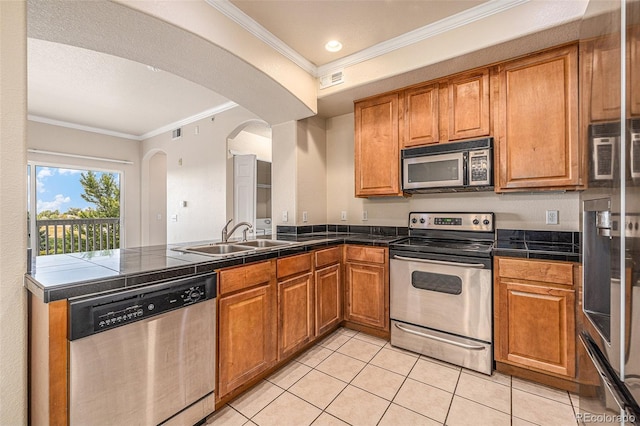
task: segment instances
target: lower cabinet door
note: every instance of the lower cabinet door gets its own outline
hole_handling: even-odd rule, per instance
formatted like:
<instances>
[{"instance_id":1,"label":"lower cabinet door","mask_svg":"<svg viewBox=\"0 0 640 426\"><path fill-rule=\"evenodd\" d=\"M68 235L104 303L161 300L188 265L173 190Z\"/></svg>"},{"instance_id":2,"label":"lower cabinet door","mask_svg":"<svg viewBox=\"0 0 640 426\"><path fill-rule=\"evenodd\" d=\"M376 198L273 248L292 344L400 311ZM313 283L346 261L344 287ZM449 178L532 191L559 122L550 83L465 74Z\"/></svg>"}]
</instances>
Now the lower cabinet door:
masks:
<instances>
[{"instance_id":1,"label":"lower cabinet door","mask_svg":"<svg viewBox=\"0 0 640 426\"><path fill-rule=\"evenodd\" d=\"M315 327L316 335L319 335L330 329L341 322L343 309L342 304L342 290L340 276L340 264L320 269L315 271Z\"/></svg>"},{"instance_id":2,"label":"lower cabinet door","mask_svg":"<svg viewBox=\"0 0 640 426\"><path fill-rule=\"evenodd\" d=\"M346 305L345 320L382 329L388 329L387 312L386 313L387 305L384 301L387 297L385 290L385 269L384 265L376 265L347 262L345 270L346 290Z\"/></svg>"},{"instance_id":3,"label":"lower cabinet door","mask_svg":"<svg viewBox=\"0 0 640 426\"><path fill-rule=\"evenodd\" d=\"M278 282L278 288L279 310L279 331L278 335L279 347L279 359L284 358L296 351L301 346L311 341L314 335L313 282L313 275L308 273L289 280Z\"/></svg>"},{"instance_id":4,"label":"lower cabinet door","mask_svg":"<svg viewBox=\"0 0 640 426\"><path fill-rule=\"evenodd\" d=\"M218 359L219 377L218 386L216 392L219 398L223 397L274 364L277 357L276 335L277 329L274 288L271 284L225 297L219 299L219 355Z\"/></svg>"},{"instance_id":5,"label":"lower cabinet door","mask_svg":"<svg viewBox=\"0 0 640 426\"><path fill-rule=\"evenodd\" d=\"M499 301L496 318L496 360L569 377L575 377L575 291L545 286L527 285L503 280L499 286Z\"/></svg>"}]
</instances>

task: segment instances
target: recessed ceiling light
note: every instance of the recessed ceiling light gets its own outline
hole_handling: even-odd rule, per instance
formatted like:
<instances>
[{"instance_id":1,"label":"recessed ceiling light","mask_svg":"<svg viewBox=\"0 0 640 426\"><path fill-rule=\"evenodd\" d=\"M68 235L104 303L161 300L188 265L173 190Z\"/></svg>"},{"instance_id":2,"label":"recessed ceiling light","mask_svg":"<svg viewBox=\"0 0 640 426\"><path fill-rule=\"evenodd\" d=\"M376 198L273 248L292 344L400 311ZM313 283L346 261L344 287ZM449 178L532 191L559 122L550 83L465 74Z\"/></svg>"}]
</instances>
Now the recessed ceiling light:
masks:
<instances>
[{"instance_id":1,"label":"recessed ceiling light","mask_svg":"<svg viewBox=\"0 0 640 426\"><path fill-rule=\"evenodd\" d=\"M154 67L150 65L147 65L147 67L150 71L155 72L159 72L162 71L158 68Z\"/></svg>"},{"instance_id":2,"label":"recessed ceiling light","mask_svg":"<svg viewBox=\"0 0 640 426\"><path fill-rule=\"evenodd\" d=\"M342 48L342 43L336 40L332 40L328 42L327 42L325 46L325 49L331 52L336 52L341 50Z\"/></svg>"}]
</instances>

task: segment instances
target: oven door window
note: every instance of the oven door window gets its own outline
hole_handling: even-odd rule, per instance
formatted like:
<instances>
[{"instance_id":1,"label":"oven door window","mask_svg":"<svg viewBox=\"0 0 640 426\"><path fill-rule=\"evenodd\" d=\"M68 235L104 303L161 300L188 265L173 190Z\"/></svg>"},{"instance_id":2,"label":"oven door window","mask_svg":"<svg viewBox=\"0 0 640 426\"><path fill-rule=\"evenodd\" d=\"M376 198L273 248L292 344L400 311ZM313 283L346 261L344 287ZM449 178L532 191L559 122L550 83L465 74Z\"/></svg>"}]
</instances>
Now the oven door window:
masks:
<instances>
[{"instance_id":1,"label":"oven door window","mask_svg":"<svg viewBox=\"0 0 640 426\"><path fill-rule=\"evenodd\" d=\"M462 279L456 276L420 271L413 271L411 275L411 283L414 288L424 290L454 295L460 295L462 292Z\"/></svg>"}]
</instances>

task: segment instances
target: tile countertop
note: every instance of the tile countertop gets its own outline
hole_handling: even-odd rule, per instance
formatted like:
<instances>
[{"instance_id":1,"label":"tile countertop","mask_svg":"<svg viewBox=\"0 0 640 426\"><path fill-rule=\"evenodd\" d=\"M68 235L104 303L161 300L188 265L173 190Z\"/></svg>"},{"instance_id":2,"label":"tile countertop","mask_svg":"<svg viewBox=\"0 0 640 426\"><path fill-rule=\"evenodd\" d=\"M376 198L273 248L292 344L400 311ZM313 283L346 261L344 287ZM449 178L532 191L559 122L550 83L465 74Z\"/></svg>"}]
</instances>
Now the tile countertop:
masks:
<instances>
[{"instance_id":1,"label":"tile countertop","mask_svg":"<svg viewBox=\"0 0 640 426\"><path fill-rule=\"evenodd\" d=\"M501 256L563 261L576 262L581 262L580 243L580 232L522 230L498 229L496 233L496 239L492 253L495 256Z\"/></svg>"},{"instance_id":2,"label":"tile countertop","mask_svg":"<svg viewBox=\"0 0 640 426\"><path fill-rule=\"evenodd\" d=\"M225 267L240 265L308 251L326 246L346 243L385 246L400 237L393 236L343 232L328 232L324 231L305 234L282 234L274 235L269 238L294 242L286 247L279 247L223 257L222 258L178 251L174 248L207 244L217 241L204 241L175 244L67 254L34 257L31 273L25 275L24 285L28 290L47 303L52 301L84 296L144 285L206 273Z\"/></svg>"}]
</instances>

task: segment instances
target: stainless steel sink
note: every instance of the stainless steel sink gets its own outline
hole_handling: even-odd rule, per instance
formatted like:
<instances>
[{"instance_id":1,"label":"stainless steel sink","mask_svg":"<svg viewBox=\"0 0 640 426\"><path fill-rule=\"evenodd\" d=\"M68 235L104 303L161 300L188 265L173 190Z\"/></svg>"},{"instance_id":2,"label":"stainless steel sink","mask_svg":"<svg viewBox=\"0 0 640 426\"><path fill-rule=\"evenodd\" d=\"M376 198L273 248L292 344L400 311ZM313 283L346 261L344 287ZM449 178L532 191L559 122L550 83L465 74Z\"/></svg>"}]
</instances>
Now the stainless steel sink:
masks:
<instances>
[{"instance_id":1,"label":"stainless steel sink","mask_svg":"<svg viewBox=\"0 0 640 426\"><path fill-rule=\"evenodd\" d=\"M241 246L237 244L219 243L218 244L214 244L198 246L180 248L177 250L188 252L210 255L218 256L222 256L236 254L251 251L256 249L249 246Z\"/></svg>"},{"instance_id":2,"label":"stainless steel sink","mask_svg":"<svg viewBox=\"0 0 640 426\"><path fill-rule=\"evenodd\" d=\"M292 242L286 241L273 240L263 239L258 239L254 240L238 242L233 242L234 245L250 247L261 248L267 248L283 246L292 244Z\"/></svg>"},{"instance_id":3,"label":"stainless steel sink","mask_svg":"<svg viewBox=\"0 0 640 426\"><path fill-rule=\"evenodd\" d=\"M291 242L275 240L259 239L259 240L223 242L214 243L203 245L183 247L174 248L174 250L190 253L194 253L213 256L230 256L262 249L266 250L272 248L286 246L294 243Z\"/></svg>"}]
</instances>

